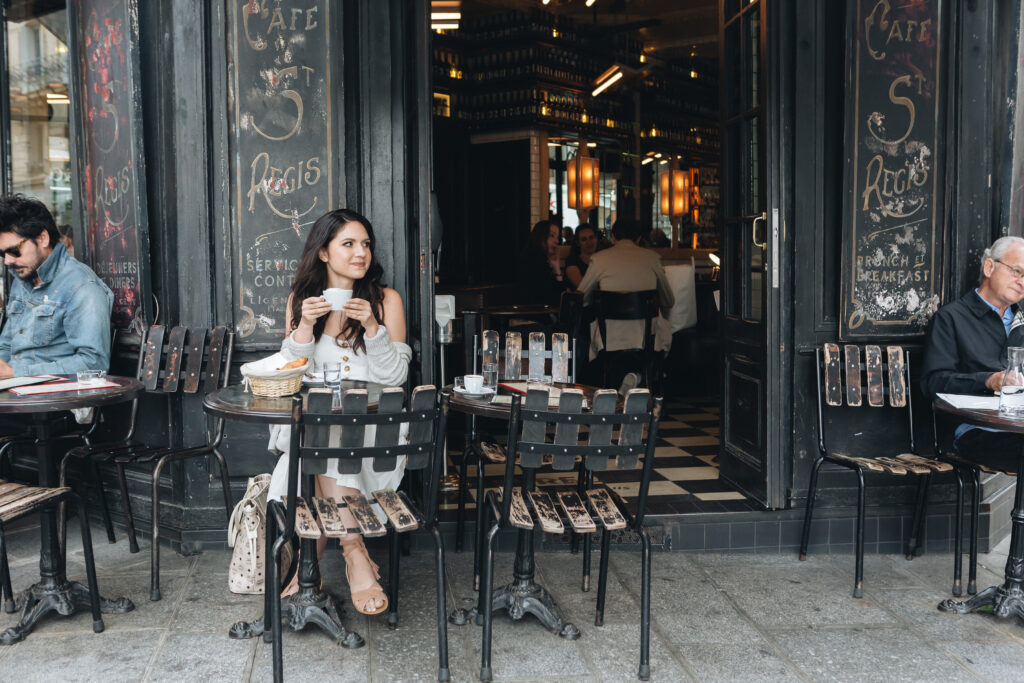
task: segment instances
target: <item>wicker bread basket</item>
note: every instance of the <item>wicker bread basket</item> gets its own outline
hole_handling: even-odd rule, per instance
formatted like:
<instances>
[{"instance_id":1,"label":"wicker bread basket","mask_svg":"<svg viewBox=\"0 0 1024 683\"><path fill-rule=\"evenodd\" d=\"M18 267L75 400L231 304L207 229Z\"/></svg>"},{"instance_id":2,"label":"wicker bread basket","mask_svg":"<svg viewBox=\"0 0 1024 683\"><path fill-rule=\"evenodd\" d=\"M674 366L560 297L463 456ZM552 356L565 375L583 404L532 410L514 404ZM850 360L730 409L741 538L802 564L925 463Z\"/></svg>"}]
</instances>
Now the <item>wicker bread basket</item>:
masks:
<instances>
[{"instance_id":1,"label":"wicker bread basket","mask_svg":"<svg viewBox=\"0 0 1024 683\"><path fill-rule=\"evenodd\" d=\"M300 367L283 370L276 369L289 361L280 354L276 354L271 357L245 364L241 368L241 372L253 395L265 397L280 397L295 394L301 389L303 376L309 368L312 361L308 360L306 364Z\"/></svg>"}]
</instances>

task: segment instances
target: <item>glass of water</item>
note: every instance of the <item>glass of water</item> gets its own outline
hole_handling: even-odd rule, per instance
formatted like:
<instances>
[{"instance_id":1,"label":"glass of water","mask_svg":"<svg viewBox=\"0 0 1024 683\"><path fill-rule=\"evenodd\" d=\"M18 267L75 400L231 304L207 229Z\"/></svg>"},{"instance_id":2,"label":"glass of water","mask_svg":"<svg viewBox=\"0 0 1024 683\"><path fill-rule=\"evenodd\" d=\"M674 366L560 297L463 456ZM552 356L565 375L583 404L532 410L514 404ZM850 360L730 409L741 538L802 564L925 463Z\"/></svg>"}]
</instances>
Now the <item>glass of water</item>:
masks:
<instances>
[{"instance_id":1,"label":"glass of water","mask_svg":"<svg viewBox=\"0 0 1024 683\"><path fill-rule=\"evenodd\" d=\"M331 389L336 394L340 394L342 379L342 368L341 363L328 362L323 364L323 376L325 386Z\"/></svg>"},{"instance_id":2,"label":"glass of water","mask_svg":"<svg viewBox=\"0 0 1024 683\"><path fill-rule=\"evenodd\" d=\"M484 389L489 392L497 390L498 364L496 363L482 363L482 373L484 380Z\"/></svg>"}]
</instances>

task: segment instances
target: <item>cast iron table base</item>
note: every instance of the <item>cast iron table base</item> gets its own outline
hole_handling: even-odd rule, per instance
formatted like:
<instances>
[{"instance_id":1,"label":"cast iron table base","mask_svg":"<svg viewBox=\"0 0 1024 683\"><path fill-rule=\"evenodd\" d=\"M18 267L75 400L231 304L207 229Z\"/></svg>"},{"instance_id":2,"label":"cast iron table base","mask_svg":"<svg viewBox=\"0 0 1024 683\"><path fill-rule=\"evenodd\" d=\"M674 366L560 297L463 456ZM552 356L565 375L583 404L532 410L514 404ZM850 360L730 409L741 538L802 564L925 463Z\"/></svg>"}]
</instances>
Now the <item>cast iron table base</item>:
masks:
<instances>
[{"instance_id":1,"label":"cast iron table base","mask_svg":"<svg viewBox=\"0 0 1024 683\"><path fill-rule=\"evenodd\" d=\"M1005 568L1005 580L1004 584L987 588L967 601L944 600L937 606L941 611L965 614L976 611L982 607L991 605L995 616L1001 618L1011 618L1015 616L1024 619L1024 467L1018 466L1014 508L1011 514L1012 526L1010 547Z\"/></svg>"},{"instance_id":2,"label":"cast iron table base","mask_svg":"<svg viewBox=\"0 0 1024 683\"><path fill-rule=\"evenodd\" d=\"M18 624L5 630L0 636L0 645L10 645L24 640L40 618L52 611L64 616L70 616L80 608L90 609L90 600L88 587L78 582L69 582L65 580L61 583L52 580L39 582L25 591L22 596L23 606ZM113 600L100 597L101 613L107 614L128 612L134 610L134 605L130 599L124 597ZM101 619L93 623L93 631L99 633L105 629Z\"/></svg>"}]
</instances>

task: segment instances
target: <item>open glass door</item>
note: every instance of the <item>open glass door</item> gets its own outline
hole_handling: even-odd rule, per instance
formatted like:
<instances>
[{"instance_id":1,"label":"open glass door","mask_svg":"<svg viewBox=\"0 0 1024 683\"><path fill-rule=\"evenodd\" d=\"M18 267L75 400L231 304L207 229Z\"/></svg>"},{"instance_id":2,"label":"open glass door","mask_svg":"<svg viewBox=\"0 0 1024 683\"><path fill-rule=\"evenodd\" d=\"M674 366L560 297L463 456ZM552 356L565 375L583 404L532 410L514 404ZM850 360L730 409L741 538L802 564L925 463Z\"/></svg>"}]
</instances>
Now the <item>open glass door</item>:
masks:
<instances>
[{"instance_id":1,"label":"open glass door","mask_svg":"<svg viewBox=\"0 0 1024 683\"><path fill-rule=\"evenodd\" d=\"M768 451L766 323L768 287L766 275L769 241L765 184L765 108L764 104L765 0L720 0L720 73L723 158L721 171L723 227L722 276L722 301L723 363L721 476L755 499L769 506Z\"/></svg>"}]
</instances>

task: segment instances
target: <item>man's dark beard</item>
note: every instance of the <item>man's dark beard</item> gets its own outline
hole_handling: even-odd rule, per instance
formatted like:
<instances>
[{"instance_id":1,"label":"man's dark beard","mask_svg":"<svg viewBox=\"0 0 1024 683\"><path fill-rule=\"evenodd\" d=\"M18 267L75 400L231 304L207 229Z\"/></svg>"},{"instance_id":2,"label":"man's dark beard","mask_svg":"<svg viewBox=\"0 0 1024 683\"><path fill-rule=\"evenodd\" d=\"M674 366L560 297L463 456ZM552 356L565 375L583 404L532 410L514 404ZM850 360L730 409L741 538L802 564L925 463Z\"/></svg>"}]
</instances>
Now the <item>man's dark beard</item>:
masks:
<instances>
[{"instance_id":1,"label":"man's dark beard","mask_svg":"<svg viewBox=\"0 0 1024 683\"><path fill-rule=\"evenodd\" d=\"M24 281L29 282L35 282L37 275L37 269L31 269L25 274L21 274L21 271L15 271L18 277Z\"/></svg>"}]
</instances>

